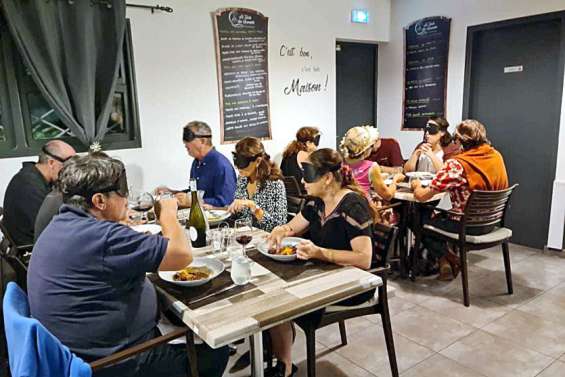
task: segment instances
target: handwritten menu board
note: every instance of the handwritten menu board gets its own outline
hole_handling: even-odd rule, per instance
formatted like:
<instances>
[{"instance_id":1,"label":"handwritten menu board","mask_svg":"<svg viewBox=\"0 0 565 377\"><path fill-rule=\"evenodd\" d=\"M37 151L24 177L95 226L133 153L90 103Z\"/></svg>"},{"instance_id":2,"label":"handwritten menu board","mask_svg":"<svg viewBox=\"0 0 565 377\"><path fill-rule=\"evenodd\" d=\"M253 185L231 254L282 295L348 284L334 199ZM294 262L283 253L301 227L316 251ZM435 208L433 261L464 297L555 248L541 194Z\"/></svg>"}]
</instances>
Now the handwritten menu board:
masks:
<instances>
[{"instance_id":1,"label":"handwritten menu board","mask_svg":"<svg viewBox=\"0 0 565 377\"><path fill-rule=\"evenodd\" d=\"M221 140L222 144L234 143L245 137L251 136L263 139L271 139L269 100L268 75L268 18L254 10L239 8L226 8L217 10L214 16L215 37L219 92L220 98Z\"/></svg>"},{"instance_id":2,"label":"handwritten menu board","mask_svg":"<svg viewBox=\"0 0 565 377\"><path fill-rule=\"evenodd\" d=\"M416 21L405 28L405 64L403 113L402 130L419 130L424 128L427 121L430 117L445 116L446 90L450 27L450 19L443 17L430 17Z\"/></svg>"}]
</instances>

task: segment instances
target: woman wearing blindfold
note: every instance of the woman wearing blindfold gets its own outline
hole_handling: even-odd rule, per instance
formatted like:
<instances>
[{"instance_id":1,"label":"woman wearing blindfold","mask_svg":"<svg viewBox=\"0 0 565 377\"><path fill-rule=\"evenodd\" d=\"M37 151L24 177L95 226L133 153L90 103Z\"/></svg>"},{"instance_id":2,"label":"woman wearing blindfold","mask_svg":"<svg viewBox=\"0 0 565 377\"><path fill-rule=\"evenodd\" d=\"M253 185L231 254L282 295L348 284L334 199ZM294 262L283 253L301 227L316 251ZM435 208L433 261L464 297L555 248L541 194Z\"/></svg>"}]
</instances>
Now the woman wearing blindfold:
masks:
<instances>
[{"instance_id":1,"label":"woman wearing blindfold","mask_svg":"<svg viewBox=\"0 0 565 377\"><path fill-rule=\"evenodd\" d=\"M444 163L446 152L445 148L451 146L452 138L448 130L449 124L445 118L439 117L429 119L424 130L424 140L416 148L410 158L405 164L404 168L406 172L420 171L424 172L435 173L441 169Z\"/></svg>"},{"instance_id":2,"label":"woman wearing blindfold","mask_svg":"<svg viewBox=\"0 0 565 377\"><path fill-rule=\"evenodd\" d=\"M373 213L364 193L356 183L348 166L344 163L339 153L331 149L325 148L313 152L306 161L302 163L306 191L311 197L300 213L293 218L288 224L275 227L268 238L271 247L279 247L283 238L291 236L299 236L309 229L310 239L297 245L297 257L303 260L316 259L345 266L350 265L365 269L382 264L382 256L376 254L372 239L373 225ZM291 347L292 333L290 324L286 323L271 329L271 333L275 355L285 365L285 377L295 372L291 358ZM375 292L368 292L338 304L341 305L356 305L368 300ZM319 321L323 312L317 311L299 319L306 321Z\"/></svg>"},{"instance_id":3,"label":"woman wearing blindfold","mask_svg":"<svg viewBox=\"0 0 565 377\"><path fill-rule=\"evenodd\" d=\"M238 142L233 153L233 162L239 172L236 188L235 199L228 209L232 213L238 214L238 217L251 217L255 227L270 232L275 226L286 223L287 209L286 193L280 170L270 159L259 139L251 137L247 137Z\"/></svg>"},{"instance_id":4,"label":"woman wearing blindfold","mask_svg":"<svg viewBox=\"0 0 565 377\"><path fill-rule=\"evenodd\" d=\"M379 138L378 130L374 127L366 126L357 126L348 130L340 144L340 150L347 164L351 169L353 176L368 198L370 198L370 192L372 188L380 198L387 201L392 199L396 191L396 184L404 180L404 176L400 173L395 174L391 184L387 186L384 181L379 164L373 161L367 160L372 151L372 147Z\"/></svg>"},{"instance_id":5,"label":"woman wearing blindfold","mask_svg":"<svg viewBox=\"0 0 565 377\"><path fill-rule=\"evenodd\" d=\"M309 154L316 150L319 144L320 138L320 133L318 129L314 127L301 127L296 134L296 140L293 140L286 148L283 153L283 158L281 162L281 170L284 176L294 176L301 187L302 185L302 163L308 158Z\"/></svg>"}]
</instances>

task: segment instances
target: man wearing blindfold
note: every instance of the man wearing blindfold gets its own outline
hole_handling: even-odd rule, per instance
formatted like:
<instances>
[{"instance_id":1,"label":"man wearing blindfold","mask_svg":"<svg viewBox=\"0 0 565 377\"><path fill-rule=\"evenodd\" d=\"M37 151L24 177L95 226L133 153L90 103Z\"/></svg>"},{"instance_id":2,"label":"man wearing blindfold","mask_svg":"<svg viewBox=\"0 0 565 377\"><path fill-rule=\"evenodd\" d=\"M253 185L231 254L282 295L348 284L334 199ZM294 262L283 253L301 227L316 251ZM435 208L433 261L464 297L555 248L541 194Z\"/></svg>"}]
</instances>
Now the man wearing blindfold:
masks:
<instances>
[{"instance_id":1,"label":"man wearing blindfold","mask_svg":"<svg viewBox=\"0 0 565 377\"><path fill-rule=\"evenodd\" d=\"M159 318L158 304L155 289L145 276L147 272L179 270L192 262L192 250L183 228L177 220L177 200L173 198L161 199L159 217L162 235L154 235L138 232L120 222L126 218L128 206L128 186L124 164L118 160L102 155L75 156L66 163L60 174L59 184L64 203L60 210L37 240L29 266L28 281L30 310L33 317L37 319L64 344L85 360L98 359L159 336L157 325ZM184 376L189 363L185 346L164 345L146 352L100 372L100 376ZM197 345L199 375L221 376L227 362L228 354L226 347L214 350L204 345Z\"/></svg>"},{"instance_id":2,"label":"man wearing blindfold","mask_svg":"<svg viewBox=\"0 0 565 377\"><path fill-rule=\"evenodd\" d=\"M53 184L57 181L59 172L63 168L63 163L76 153L73 147L61 140L52 140L45 144L40 151L37 162L24 162L22 168L11 180L6 189L4 200L4 219L7 230L17 245L29 245L34 243L34 227L37 214L45 198L50 191Z\"/></svg>"},{"instance_id":3,"label":"man wearing blindfold","mask_svg":"<svg viewBox=\"0 0 565 377\"><path fill-rule=\"evenodd\" d=\"M185 126L183 130L183 142L189 156L194 158L191 168L190 174L190 178L196 180L197 184L197 189L204 191L204 203L213 207L224 207L233 202L236 185L236 176L234 168L228 159L222 154L215 149L212 143L212 135L210 127L206 123L199 121L192 121ZM184 207L190 207L191 195L187 195L188 189L176 194L179 204ZM156 191L174 191L164 187L160 187Z\"/></svg>"}]
</instances>

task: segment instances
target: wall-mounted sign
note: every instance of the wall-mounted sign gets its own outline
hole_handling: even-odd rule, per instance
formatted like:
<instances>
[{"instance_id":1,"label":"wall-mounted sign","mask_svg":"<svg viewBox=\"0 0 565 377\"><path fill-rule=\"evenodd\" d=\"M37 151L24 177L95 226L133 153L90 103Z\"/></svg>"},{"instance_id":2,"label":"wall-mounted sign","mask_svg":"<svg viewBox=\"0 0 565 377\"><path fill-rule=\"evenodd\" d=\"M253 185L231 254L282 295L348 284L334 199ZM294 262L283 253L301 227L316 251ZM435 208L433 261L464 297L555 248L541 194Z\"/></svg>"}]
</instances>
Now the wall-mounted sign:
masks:
<instances>
[{"instance_id":1,"label":"wall-mounted sign","mask_svg":"<svg viewBox=\"0 0 565 377\"><path fill-rule=\"evenodd\" d=\"M517 65L519 66L510 66L504 67L504 73L513 73L522 72L523 70L523 66L521 65Z\"/></svg>"},{"instance_id":2,"label":"wall-mounted sign","mask_svg":"<svg viewBox=\"0 0 565 377\"><path fill-rule=\"evenodd\" d=\"M449 49L450 19L445 17L430 17L416 21L405 28L404 93L402 130L420 130L424 128L427 121L430 117L445 116L448 57Z\"/></svg>"},{"instance_id":3,"label":"wall-mounted sign","mask_svg":"<svg viewBox=\"0 0 565 377\"><path fill-rule=\"evenodd\" d=\"M367 24L369 21L369 15L368 10L364 9L353 9L351 13L351 22L356 23L362 23Z\"/></svg>"},{"instance_id":4,"label":"wall-mounted sign","mask_svg":"<svg viewBox=\"0 0 565 377\"><path fill-rule=\"evenodd\" d=\"M263 139L271 139L269 99L268 70L268 18L256 11L242 8L227 8L218 10L214 16L215 38L219 94L220 98L221 144L234 143L245 137L251 136Z\"/></svg>"}]
</instances>

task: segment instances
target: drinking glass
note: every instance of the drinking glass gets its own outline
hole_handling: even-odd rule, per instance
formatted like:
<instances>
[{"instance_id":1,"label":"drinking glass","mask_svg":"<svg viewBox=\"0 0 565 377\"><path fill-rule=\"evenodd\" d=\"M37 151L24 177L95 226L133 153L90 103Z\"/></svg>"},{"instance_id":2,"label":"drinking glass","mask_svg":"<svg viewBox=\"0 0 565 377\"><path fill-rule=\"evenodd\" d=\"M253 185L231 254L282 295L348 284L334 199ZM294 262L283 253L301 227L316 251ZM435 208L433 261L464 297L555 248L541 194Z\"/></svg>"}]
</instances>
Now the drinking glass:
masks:
<instances>
[{"instance_id":1,"label":"drinking glass","mask_svg":"<svg viewBox=\"0 0 565 377\"><path fill-rule=\"evenodd\" d=\"M241 255L245 256L245 248L252 240L252 222L250 218L244 219L239 219L235 221L235 236L236 242L240 244L242 247Z\"/></svg>"},{"instance_id":2,"label":"drinking glass","mask_svg":"<svg viewBox=\"0 0 565 377\"><path fill-rule=\"evenodd\" d=\"M246 255L240 255L233 258L231 266L231 270L230 275L233 282L237 285L244 285L248 283L251 279L251 264L253 263Z\"/></svg>"}]
</instances>

